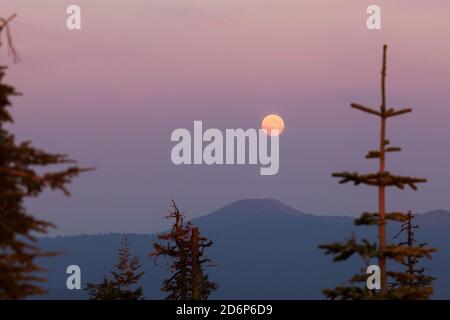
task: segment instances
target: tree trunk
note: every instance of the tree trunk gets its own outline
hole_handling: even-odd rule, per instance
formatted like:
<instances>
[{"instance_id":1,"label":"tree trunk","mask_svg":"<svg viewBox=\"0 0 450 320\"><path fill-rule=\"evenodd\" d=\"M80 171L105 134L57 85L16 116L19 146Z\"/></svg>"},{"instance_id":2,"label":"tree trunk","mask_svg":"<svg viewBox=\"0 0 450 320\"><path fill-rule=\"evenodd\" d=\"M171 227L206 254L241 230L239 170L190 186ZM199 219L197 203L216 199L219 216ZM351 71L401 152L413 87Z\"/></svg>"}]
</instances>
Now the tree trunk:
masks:
<instances>
[{"instance_id":1,"label":"tree trunk","mask_svg":"<svg viewBox=\"0 0 450 320\"><path fill-rule=\"evenodd\" d=\"M385 205L385 186L381 185L379 187L379 213L380 217L379 232L379 245L381 253L379 260L379 265L381 273L381 293L384 294L387 288L386 263L386 259L384 253L386 246L386 223L385 216L386 212ZM381 73L382 77L381 83L382 91L381 117L380 148L380 154L379 173L385 173L385 153L387 141L386 138L386 114L385 116L386 108L385 81L386 77L386 57L387 47L386 44L383 48L383 64Z\"/></svg>"},{"instance_id":2,"label":"tree trunk","mask_svg":"<svg viewBox=\"0 0 450 320\"><path fill-rule=\"evenodd\" d=\"M191 260L192 280L192 300L201 300L201 274L199 262L199 229L196 227L192 228L191 240L192 262Z\"/></svg>"}]
</instances>

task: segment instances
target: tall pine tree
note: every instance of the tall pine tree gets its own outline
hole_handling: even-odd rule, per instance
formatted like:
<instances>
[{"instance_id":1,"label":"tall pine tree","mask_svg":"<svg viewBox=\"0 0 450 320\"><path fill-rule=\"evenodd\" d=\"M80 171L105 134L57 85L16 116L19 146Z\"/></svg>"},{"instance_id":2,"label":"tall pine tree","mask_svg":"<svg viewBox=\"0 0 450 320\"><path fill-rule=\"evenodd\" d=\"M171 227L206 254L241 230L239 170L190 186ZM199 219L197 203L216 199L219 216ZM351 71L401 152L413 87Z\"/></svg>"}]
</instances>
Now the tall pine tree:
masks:
<instances>
[{"instance_id":1,"label":"tall pine tree","mask_svg":"<svg viewBox=\"0 0 450 320\"><path fill-rule=\"evenodd\" d=\"M378 159L379 167L377 173L361 174L354 172L347 172L333 173L333 177L341 178L340 183L352 182L356 185L364 184L378 188L378 212L372 213L367 212L362 214L359 219L354 220L356 225L373 225L378 227L378 243L373 243L365 239L359 242L354 238L342 243L338 242L319 246L319 248L324 249L326 253L334 255L334 261L342 261L347 259L355 253L367 261L377 258L381 273L381 290L368 290L365 286L367 275L363 273L357 274L351 279L349 286L341 286L334 289L325 289L324 294L331 299L406 299L427 298L423 291L419 288L388 288L388 277L392 277L394 273L387 271L387 259L402 263L409 257L421 258L430 256L434 249L421 246L411 246L407 247L386 243L386 226L389 221L403 222L407 220L407 214L399 212L386 212L385 193L387 187L396 187L400 189L407 187L417 191L416 184L426 182L426 179L394 175L386 170L386 153L402 151L400 147L390 147L390 141L386 136L387 119L411 112L410 108L397 110L387 107L386 98L386 64L387 48L386 44L383 48L383 58L381 74L381 105L379 109L370 108L353 102L350 107L377 117L380 121L380 134L379 149L370 151L366 154L366 159Z\"/></svg>"},{"instance_id":2,"label":"tall pine tree","mask_svg":"<svg viewBox=\"0 0 450 320\"><path fill-rule=\"evenodd\" d=\"M127 238L125 237L118 251L118 262L115 266L115 270L111 271L112 279L107 279L105 276L101 283L97 284L88 283L86 289L91 300L140 300L144 298L143 293L143 289L141 286L137 286L141 278L146 273L138 271L141 267L139 259L137 256L132 256L129 242Z\"/></svg>"},{"instance_id":3,"label":"tall pine tree","mask_svg":"<svg viewBox=\"0 0 450 320\"><path fill-rule=\"evenodd\" d=\"M0 65L0 299L21 299L33 295L46 293L38 283L46 280L38 274L43 271L35 262L36 258L52 255L52 253L44 252L37 246L36 239L37 235L46 233L53 224L36 218L28 212L24 205L25 199L38 197L46 189L60 190L69 196L67 185L83 170L76 166L74 161L62 154L52 154L33 147L29 141L17 143L13 134L8 131L7 126L11 127L13 120L10 111L12 97L20 95L15 88L5 83L4 79L6 67ZM0 19L0 39L2 35L1 32L6 30L7 43L11 53L15 55L9 30L10 19ZM65 170L54 172L42 173L42 168L52 165L71 165Z\"/></svg>"},{"instance_id":4,"label":"tall pine tree","mask_svg":"<svg viewBox=\"0 0 450 320\"><path fill-rule=\"evenodd\" d=\"M216 291L218 287L217 283L209 281L209 277L204 271L204 266L208 266L210 260L204 256L204 250L212 245L212 241L200 235L199 227L193 227L190 222L184 223L184 216L177 207L173 200L172 205L167 218L175 220L170 231L159 235L159 239L165 242L164 244L154 243L154 251L149 255L155 258L160 257L166 257L170 259L170 266L171 276L163 282L161 290L169 293L165 299L170 300L206 300L212 292Z\"/></svg>"}]
</instances>

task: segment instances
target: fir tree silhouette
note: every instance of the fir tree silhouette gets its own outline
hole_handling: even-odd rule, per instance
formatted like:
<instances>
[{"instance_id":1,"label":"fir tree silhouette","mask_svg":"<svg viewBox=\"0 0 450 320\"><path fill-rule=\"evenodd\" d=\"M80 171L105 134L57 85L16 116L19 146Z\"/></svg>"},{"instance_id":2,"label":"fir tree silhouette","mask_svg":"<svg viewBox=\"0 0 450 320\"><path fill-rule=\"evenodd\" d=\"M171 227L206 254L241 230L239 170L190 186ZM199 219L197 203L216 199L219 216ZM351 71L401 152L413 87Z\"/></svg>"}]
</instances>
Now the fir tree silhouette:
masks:
<instances>
[{"instance_id":1,"label":"fir tree silhouette","mask_svg":"<svg viewBox=\"0 0 450 320\"><path fill-rule=\"evenodd\" d=\"M89 292L88 293L89 300L120 300L119 298L121 295L120 289L117 286L113 281L105 277L101 280L103 281L97 284L87 283L85 290Z\"/></svg>"},{"instance_id":2,"label":"fir tree silhouette","mask_svg":"<svg viewBox=\"0 0 450 320\"><path fill-rule=\"evenodd\" d=\"M385 192L387 187L396 187L400 189L407 187L417 191L416 184L426 182L426 179L394 175L386 170L386 154L401 151L400 147L391 147L386 135L387 119L412 112L410 108L397 110L387 107L386 98L386 79L387 47L386 44L383 48L383 60L381 74L381 105L378 110L355 103L350 104L352 108L365 112L380 119L380 134L379 149L370 151L366 156L367 159L378 159L379 165L378 173L360 174L356 172L348 172L332 173L333 177L341 178L340 183L352 182L356 185L364 184L378 188L378 212L372 213L365 212L355 221L355 225L374 225L378 227L378 243L372 243L364 238L360 243L354 237L343 243L338 242L319 246L325 253L334 255L334 261L344 261L354 254L359 255L366 262L377 258L381 273L381 290L370 291L364 286L368 276L363 273L357 274L349 280L349 286L340 286L334 289L325 289L324 293L329 299L413 299L423 296L419 289L410 287L406 288L389 288L387 278L394 274L387 272L387 259L402 263L409 257L421 258L430 256L434 249L421 246L412 246L408 247L386 243L386 226L389 220L403 222L408 219L407 214L399 212L386 212L385 203Z\"/></svg>"},{"instance_id":3,"label":"fir tree silhouette","mask_svg":"<svg viewBox=\"0 0 450 320\"><path fill-rule=\"evenodd\" d=\"M394 288L413 288L418 291L417 298L420 299L429 299L433 292L432 283L435 279L435 278L426 274L426 268L417 266L420 261L419 257L407 255L406 261L400 263L407 269L403 272L391 272L390 274L394 281L389 285ZM414 219L418 216L411 211L408 211L407 215L407 219L401 226L399 233L393 238L396 239L405 234L406 238L397 245L409 248L413 248L417 243L415 236L415 229L419 229L419 225L415 224ZM426 247L427 243L419 243L418 247ZM429 253L436 251L434 248L429 248Z\"/></svg>"},{"instance_id":4,"label":"fir tree silhouette","mask_svg":"<svg viewBox=\"0 0 450 320\"><path fill-rule=\"evenodd\" d=\"M36 245L36 236L46 234L49 228L54 226L49 222L37 219L28 212L24 204L25 200L29 198L37 198L45 189L59 190L68 195L67 185L78 175L88 169L81 169L75 165L75 161L62 154L52 154L33 147L29 141L19 143L15 140L15 136L7 130L7 125L14 123L10 110L12 97L21 95L14 88L4 82L6 67L0 65L0 299L22 299L32 295L46 293L39 283L47 280L38 274L43 271L35 262L36 258L55 255L55 253L44 252ZM16 53L12 45L12 39L8 25L15 16L7 19L0 19L0 39L4 31L6 32L8 49L10 53L16 57ZM41 173L41 168L52 165L70 165L64 170L56 172Z\"/></svg>"},{"instance_id":5,"label":"fir tree silhouette","mask_svg":"<svg viewBox=\"0 0 450 320\"><path fill-rule=\"evenodd\" d=\"M166 257L170 259L170 268L171 276L163 282L161 290L169 293L165 299L168 300L204 300L208 298L212 292L216 291L218 287L217 283L211 282L203 267L208 265L210 261L204 255L204 250L212 245L212 241L200 235L199 227L193 227L190 222L184 224L184 216L177 207L173 200L167 218L175 220L171 230L158 236L159 239L165 242L164 244L154 243L154 251L149 255L155 258L162 257Z\"/></svg>"},{"instance_id":6,"label":"fir tree silhouette","mask_svg":"<svg viewBox=\"0 0 450 320\"><path fill-rule=\"evenodd\" d=\"M139 259L137 256L132 256L130 246L127 237L125 237L120 246L118 252L118 262L115 266L115 270L111 271L112 279L107 279L105 276L101 283L97 284L87 283L86 289L91 300L140 300L144 298L142 286L136 287L145 272L138 272L141 267Z\"/></svg>"}]
</instances>

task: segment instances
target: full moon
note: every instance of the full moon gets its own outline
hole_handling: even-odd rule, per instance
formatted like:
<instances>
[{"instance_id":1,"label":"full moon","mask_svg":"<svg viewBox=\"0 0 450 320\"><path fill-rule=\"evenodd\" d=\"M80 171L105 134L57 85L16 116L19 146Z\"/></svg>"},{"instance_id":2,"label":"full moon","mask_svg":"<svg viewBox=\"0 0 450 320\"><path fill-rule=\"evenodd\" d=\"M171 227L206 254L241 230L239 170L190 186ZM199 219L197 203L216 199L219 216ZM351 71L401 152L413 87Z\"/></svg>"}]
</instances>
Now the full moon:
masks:
<instances>
[{"instance_id":1,"label":"full moon","mask_svg":"<svg viewBox=\"0 0 450 320\"><path fill-rule=\"evenodd\" d=\"M279 135L284 131L285 125L283 119L278 115L274 114L270 114L266 116L265 116L263 120L262 119L261 127L262 129L266 129L269 136L275 136ZM272 131L273 130L278 130L278 132Z\"/></svg>"}]
</instances>

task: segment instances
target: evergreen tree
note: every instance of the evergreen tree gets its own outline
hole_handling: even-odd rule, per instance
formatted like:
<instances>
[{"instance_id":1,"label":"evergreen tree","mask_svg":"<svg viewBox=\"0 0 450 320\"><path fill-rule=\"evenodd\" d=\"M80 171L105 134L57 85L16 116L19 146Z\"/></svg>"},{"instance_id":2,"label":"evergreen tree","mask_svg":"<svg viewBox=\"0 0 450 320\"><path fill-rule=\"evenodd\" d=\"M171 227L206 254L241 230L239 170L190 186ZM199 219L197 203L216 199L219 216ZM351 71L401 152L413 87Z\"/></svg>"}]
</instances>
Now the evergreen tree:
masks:
<instances>
[{"instance_id":1,"label":"evergreen tree","mask_svg":"<svg viewBox=\"0 0 450 320\"><path fill-rule=\"evenodd\" d=\"M4 79L6 67L0 66L0 299L21 299L33 295L46 293L38 284L46 280L37 274L43 270L35 262L36 258L53 255L54 253L43 252L36 244L36 236L40 234L46 234L49 228L53 226L51 223L37 219L28 212L24 205L25 199L38 197L46 189L60 190L68 195L67 185L83 170L76 166L74 161L70 160L66 155L48 153L44 151L33 147L29 141L20 143L16 142L14 135L7 130L7 126L14 122L10 112L11 98L19 95L15 88L5 83ZM12 18L7 19L0 19L0 39L1 32L6 30L9 47L11 51L12 43L9 31L9 23ZM42 173L42 167L53 165L68 165L72 165L64 170L56 172Z\"/></svg>"},{"instance_id":2,"label":"evergreen tree","mask_svg":"<svg viewBox=\"0 0 450 320\"><path fill-rule=\"evenodd\" d=\"M422 294L420 298L427 299L433 294L432 282L436 279L433 277L425 274L426 268L417 266L421 260L417 257L408 255L405 262L400 263L407 269L403 272L392 272L391 277L395 280L390 285L394 288L413 288L420 289ZM401 226L399 233L393 238L396 239L402 235L406 234L406 239L398 244L400 246L404 246L408 248L413 248L417 242L415 238L415 229L420 227L412 221L417 217L410 210L407 214L407 219ZM419 243L418 247L426 247L427 243Z\"/></svg>"},{"instance_id":3,"label":"evergreen tree","mask_svg":"<svg viewBox=\"0 0 450 320\"><path fill-rule=\"evenodd\" d=\"M114 278L114 282L116 283L120 290L122 299L131 300L138 300L143 298L143 290L141 286L133 290L134 285L138 284L139 280L146 273L137 271L141 268L139 258L136 256L131 257L130 245L127 238L125 237L118 254L118 264L115 265L117 271L113 271L112 274Z\"/></svg>"},{"instance_id":4,"label":"evergreen tree","mask_svg":"<svg viewBox=\"0 0 450 320\"><path fill-rule=\"evenodd\" d=\"M155 258L163 256L170 258L170 266L171 276L163 282L161 290L169 293L165 299L170 300L204 300L208 298L211 293L217 290L218 286L216 283L209 281L209 276L203 271L203 266L207 266L210 261L204 255L204 250L212 245L212 241L200 235L199 227L193 227L190 222L184 224L184 216L179 210L174 201L172 201L172 205L167 218L175 220L170 231L159 235L159 239L164 241L164 244L154 243L154 251L149 255Z\"/></svg>"},{"instance_id":5,"label":"evergreen tree","mask_svg":"<svg viewBox=\"0 0 450 320\"><path fill-rule=\"evenodd\" d=\"M87 283L86 289L91 300L139 300L143 299L143 287L136 287L141 277L146 273L138 271L141 267L139 259L137 256L132 256L131 253L130 245L127 238L125 237L118 251L118 262L115 266L115 270L111 271L112 279L107 279L105 276L101 283L97 284Z\"/></svg>"},{"instance_id":6,"label":"evergreen tree","mask_svg":"<svg viewBox=\"0 0 450 320\"><path fill-rule=\"evenodd\" d=\"M200 232L198 227L192 227L191 232L190 244L191 252L190 250L191 264L192 291L191 296L192 300L206 300L210 295L210 294L218 289L218 284L214 282L209 281L209 276L205 274L203 270L202 265L211 261L204 256L204 249L213 245L212 241L204 237L200 236Z\"/></svg>"},{"instance_id":7,"label":"evergreen tree","mask_svg":"<svg viewBox=\"0 0 450 320\"><path fill-rule=\"evenodd\" d=\"M360 174L356 172L347 172L333 173L333 177L341 178L340 183L352 182L356 185L364 184L370 186L378 187L378 212L372 213L363 213L360 218L355 220L355 225L373 225L378 227L378 243L372 243L364 238L360 243L354 238L342 243L337 242L325 245L321 245L318 247L325 250L326 254L334 255L334 261L342 261L347 259L355 253L367 261L377 258L381 273L381 291L371 291L364 287L368 275L361 273L356 275L349 281L350 285L324 290L325 295L332 299L413 299L426 297L420 288L405 287L399 288L389 288L387 278L395 274L387 271L387 260L389 259L400 263L406 261L407 257L421 258L430 256L434 249L421 246L411 246L407 247L386 243L386 226L389 221L403 222L407 220L407 215L400 212L386 212L385 205L385 192L387 187L396 187L400 189L407 187L417 191L416 184L426 182L426 179L394 175L386 170L386 153L402 151L399 147L390 147L390 142L386 137L386 127L388 118L403 115L412 111L412 108L396 110L392 108L387 108L385 91L386 73L386 60L387 46L383 46L383 59L381 75L381 105L379 110L352 103L351 107L377 117L380 121L380 136L379 149L371 151L366 155L366 159L378 159L379 163L378 173Z\"/></svg>"},{"instance_id":8,"label":"evergreen tree","mask_svg":"<svg viewBox=\"0 0 450 320\"><path fill-rule=\"evenodd\" d=\"M90 300L119 300L118 297L120 297L121 293L115 282L111 280L104 277L101 283L97 284L87 283L85 290L88 291L88 295Z\"/></svg>"}]
</instances>

